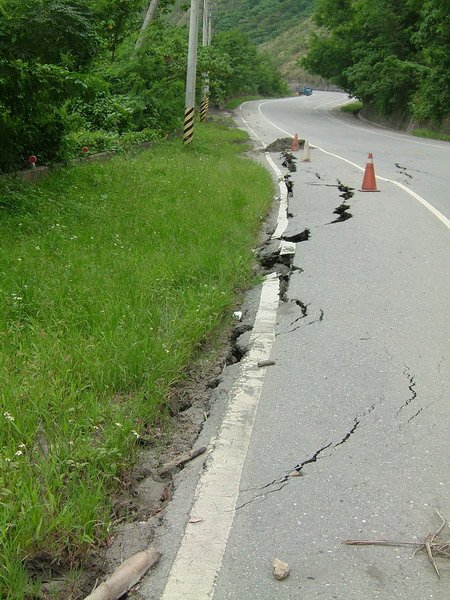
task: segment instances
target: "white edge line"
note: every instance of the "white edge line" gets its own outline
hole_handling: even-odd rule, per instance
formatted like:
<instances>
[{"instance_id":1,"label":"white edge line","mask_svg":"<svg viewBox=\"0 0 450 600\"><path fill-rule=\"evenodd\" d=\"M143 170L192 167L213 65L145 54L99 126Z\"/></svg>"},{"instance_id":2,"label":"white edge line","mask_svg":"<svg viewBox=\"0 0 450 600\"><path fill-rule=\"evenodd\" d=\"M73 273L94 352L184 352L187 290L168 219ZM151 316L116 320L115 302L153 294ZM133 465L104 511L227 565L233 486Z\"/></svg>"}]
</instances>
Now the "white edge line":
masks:
<instances>
[{"instance_id":1,"label":"white edge line","mask_svg":"<svg viewBox=\"0 0 450 600\"><path fill-rule=\"evenodd\" d=\"M288 209L287 190L284 180L279 182L279 188L280 192L279 201L279 209L277 219L277 225L271 239L280 239L283 234L286 230L288 226L288 222L287 213ZM266 159L279 179L284 176L279 168L268 153L265 153Z\"/></svg>"},{"instance_id":2,"label":"white edge line","mask_svg":"<svg viewBox=\"0 0 450 600\"><path fill-rule=\"evenodd\" d=\"M251 347L241 364L241 374L232 387L229 404L219 432L209 454L195 492L195 498L190 515L181 544L170 571L168 580L160 600L180 600L184 598L199 600L209 600L213 594L216 578L220 568L234 518L242 470L249 446L258 405L265 377L266 368L257 366L258 362L269 358L275 338L275 328L279 296L279 278L274 272L266 277L262 290L260 303L250 341Z\"/></svg>"},{"instance_id":3,"label":"white edge line","mask_svg":"<svg viewBox=\"0 0 450 600\"><path fill-rule=\"evenodd\" d=\"M280 181L279 184L280 196L280 202L276 228L272 236L272 239L280 239L283 234L286 230L289 222L287 216L288 209L287 190L284 182ZM266 151L265 155L268 162L279 179L283 176L282 172L267 152ZM248 124L242 115L240 117L247 128L255 139L260 143L263 149L266 145L258 135ZM261 104L257 107L261 106Z\"/></svg>"}]
</instances>

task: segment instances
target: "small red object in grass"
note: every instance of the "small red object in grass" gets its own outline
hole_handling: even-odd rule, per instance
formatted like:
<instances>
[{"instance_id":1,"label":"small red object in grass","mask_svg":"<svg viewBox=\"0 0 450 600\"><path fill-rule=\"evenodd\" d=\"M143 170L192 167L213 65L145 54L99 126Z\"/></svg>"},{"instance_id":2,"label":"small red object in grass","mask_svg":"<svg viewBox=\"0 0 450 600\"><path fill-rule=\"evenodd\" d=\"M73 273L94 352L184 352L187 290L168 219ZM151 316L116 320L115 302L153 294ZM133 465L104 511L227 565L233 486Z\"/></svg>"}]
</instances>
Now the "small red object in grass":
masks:
<instances>
[{"instance_id":1,"label":"small red object in grass","mask_svg":"<svg viewBox=\"0 0 450 600\"><path fill-rule=\"evenodd\" d=\"M85 146L83 146L82 151L85 154L89 152L89 147Z\"/></svg>"},{"instance_id":2,"label":"small red object in grass","mask_svg":"<svg viewBox=\"0 0 450 600\"><path fill-rule=\"evenodd\" d=\"M34 155L32 155L28 157L28 161L30 165L35 166L37 162L37 157Z\"/></svg>"}]
</instances>

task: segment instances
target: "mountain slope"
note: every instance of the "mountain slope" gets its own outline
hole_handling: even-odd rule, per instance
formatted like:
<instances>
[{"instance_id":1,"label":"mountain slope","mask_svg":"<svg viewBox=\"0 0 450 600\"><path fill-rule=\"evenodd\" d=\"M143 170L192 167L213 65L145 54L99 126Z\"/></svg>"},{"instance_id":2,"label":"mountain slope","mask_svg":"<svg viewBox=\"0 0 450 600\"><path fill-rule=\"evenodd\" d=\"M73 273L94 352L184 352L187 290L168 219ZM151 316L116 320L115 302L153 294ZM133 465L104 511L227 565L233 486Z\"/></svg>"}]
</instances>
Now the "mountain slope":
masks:
<instances>
[{"instance_id":1,"label":"mountain slope","mask_svg":"<svg viewBox=\"0 0 450 600\"><path fill-rule=\"evenodd\" d=\"M300 18L311 15L315 0L218 0L214 11L215 17L215 27L218 32L231 29L237 29L249 35L254 43L260 44L274 38L299 22Z\"/></svg>"},{"instance_id":2,"label":"mountain slope","mask_svg":"<svg viewBox=\"0 0 450 600\"><path fill-rule=\"evenodd\" d=\"M326 89L330 88L328 82L318 75L312 75L299 65L300 58L306 54L309 46L309 39L311 35L317 28L313 22L311 17L306 17L296 24L276 37L260 45L261 49L269 54L287 81L296 86L298 84L308 84L315 88Z\"/></svg>"}]
</instances>

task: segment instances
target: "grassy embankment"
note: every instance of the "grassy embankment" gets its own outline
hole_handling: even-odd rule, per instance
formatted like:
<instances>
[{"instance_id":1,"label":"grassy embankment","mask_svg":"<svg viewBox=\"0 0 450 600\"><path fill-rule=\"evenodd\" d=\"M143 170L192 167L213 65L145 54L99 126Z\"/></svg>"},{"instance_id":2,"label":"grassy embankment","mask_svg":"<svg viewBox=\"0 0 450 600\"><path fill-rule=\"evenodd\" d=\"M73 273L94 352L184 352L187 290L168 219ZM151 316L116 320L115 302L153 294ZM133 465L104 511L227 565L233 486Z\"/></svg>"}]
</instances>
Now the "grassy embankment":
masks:
<instances>
[{"instance_id":1,"label":"grassy embankment","mask_svg":"<svg viewBox=\"0 0 450 600\"><path fill-rule=\"evenodd\" d=\"M359 101L356 101L349 103L339 107L342 112L349 112L355 114L359 113L360 111L363 107L363 103Z\"/></svg>"},{"instance_id":2,"label":"grassy embankment","mask_svg":"<svg viewBox=\"0 0 450 600\"><path fill-rule=\"evenodd\" d=\"M250 284L253 253L261 222L272 199L272 179L261 166L242 157L244 133L210 124L197 128L193 146L184 150L179 140L161 143L137 156L120 157L104 164L88 164L57 172L35 188L0 180L0 227L0 374L1 380L0 427L0 599L20 600L34 598L23 560L46 552L51 558L67 560L106 537L111 521L110 492L120 486L121 473L132 463L136 448L136 436L144 431L151 436L152 419L162 411L169 386L183 378L183 371L200 353L203 342L229 319L237 291Z\"/></svg>"},{"instance_id":3,"label":"grassy embankment","mask_svg":"<svg viewBox=\"0 0 450 600\"><path fill-rule=\"evenodd\" d=\"M263 98L262 96L252 95L244 95L246 96L241 96L233 98L229 100L225 103L225 108L229 110L233 110L245 102L250 101L258 100Z\"/></svg>"}]
</instances>

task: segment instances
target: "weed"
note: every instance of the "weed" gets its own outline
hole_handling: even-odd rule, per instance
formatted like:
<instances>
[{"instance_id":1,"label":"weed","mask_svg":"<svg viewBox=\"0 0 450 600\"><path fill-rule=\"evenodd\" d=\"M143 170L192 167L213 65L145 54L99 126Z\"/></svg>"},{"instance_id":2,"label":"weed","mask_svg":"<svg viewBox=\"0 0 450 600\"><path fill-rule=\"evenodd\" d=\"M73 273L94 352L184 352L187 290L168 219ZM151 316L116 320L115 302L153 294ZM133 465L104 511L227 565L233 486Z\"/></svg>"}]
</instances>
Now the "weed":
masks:
<instances>
[{"instance_id":1,"label":"weed","mask_svg":"<svg viewBox=\"0 0 450 600\"><path fill-rule=\"evenodd\" d=\"M440 140L445 141L450 141L450 135L443 133L434 131L427 129L422 129L418 128L413 130L412 133L415 136L420 137Z\"/></svg>"},{"instance_id":2,"label":"weed","mask_svg":"<svg viewBox=\"0 0 450 600\"><path fill-rule=\"evenodd\" d=\"M344 105L340 107L340 110L344 112L350 112L354 114L356 114L360 112L363 107L363 103L359 101L355 101Z\"/></svg>"},{"instance_id":3,"label":"weed","mask_svg":"<svg viewBox=\"0 0 450 600\"><path fill-rule=\"evenodd\" d=\"M235 109L243 103L249 101L258 100L262 98L262 96L254 95L248 95L246 96L241 96L234 98L231 99L226 102L225 107L226 109L231 110Z\"/></svg>"}]
</instances>

